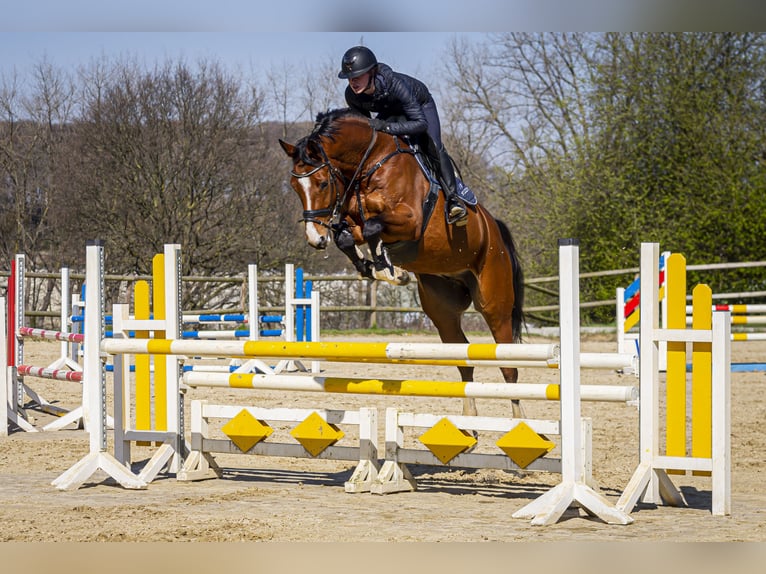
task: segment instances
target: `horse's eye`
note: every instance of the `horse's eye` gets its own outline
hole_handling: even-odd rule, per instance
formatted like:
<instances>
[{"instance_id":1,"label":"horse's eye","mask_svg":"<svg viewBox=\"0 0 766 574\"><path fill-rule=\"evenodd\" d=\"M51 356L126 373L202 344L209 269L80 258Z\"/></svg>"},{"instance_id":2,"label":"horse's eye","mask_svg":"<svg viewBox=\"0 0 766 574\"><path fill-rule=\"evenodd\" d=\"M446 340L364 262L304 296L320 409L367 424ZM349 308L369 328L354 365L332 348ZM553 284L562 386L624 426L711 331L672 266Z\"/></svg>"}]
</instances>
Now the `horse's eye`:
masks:
<instances>
[{"instance_id":1,"label":"horse's eye","mask_svg":"<svg viewBox=\"0 0 766 574\"><path fill-rule=\"evenodd\" d=\"M323 190L327 188L329 184L327 181L322 181L319 185L320 190Z\"/></svg>"}]
</instances>

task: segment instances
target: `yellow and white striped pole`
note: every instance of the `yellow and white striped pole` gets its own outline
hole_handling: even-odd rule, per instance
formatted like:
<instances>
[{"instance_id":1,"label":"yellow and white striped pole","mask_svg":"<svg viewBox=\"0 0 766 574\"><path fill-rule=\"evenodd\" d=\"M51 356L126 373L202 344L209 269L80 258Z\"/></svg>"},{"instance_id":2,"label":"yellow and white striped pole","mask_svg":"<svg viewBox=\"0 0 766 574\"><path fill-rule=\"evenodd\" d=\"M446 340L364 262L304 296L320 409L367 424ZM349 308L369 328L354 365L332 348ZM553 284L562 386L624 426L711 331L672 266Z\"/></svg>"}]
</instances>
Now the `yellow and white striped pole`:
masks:
<instances>
[{"instance_id":1,"label":"yellow and white striped pole","mask_svg":"<svg viewBox=\"0 0 766 574\"><path fill-rule=\"evenodd\" d=\"M333 393L456 398L476 398L526 400L560 400L560 384L488 383L407 379L385 379L346 377L329 377L281 374L277 375L204 372L189 371L183 374L184 383L191 387L219 387L266 390L280 390ZM583 385L581 389L581 400L604 402L630 402L638 399L638 388L633 386Z\"/></svg>"}]
</instances>

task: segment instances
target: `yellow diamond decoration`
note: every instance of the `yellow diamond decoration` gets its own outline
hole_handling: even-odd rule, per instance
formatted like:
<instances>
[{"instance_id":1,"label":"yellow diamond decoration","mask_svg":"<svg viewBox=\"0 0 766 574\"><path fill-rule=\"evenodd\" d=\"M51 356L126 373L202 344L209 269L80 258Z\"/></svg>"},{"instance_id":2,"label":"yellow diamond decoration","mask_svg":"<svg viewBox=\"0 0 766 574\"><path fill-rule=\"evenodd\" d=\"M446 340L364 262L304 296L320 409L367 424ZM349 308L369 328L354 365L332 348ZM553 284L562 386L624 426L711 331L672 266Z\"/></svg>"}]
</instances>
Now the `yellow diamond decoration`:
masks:
<instances>
[{"instance_id":1,"label":"yellow diamond decoration","mask_svg":"<svg viewBox=\"0 0 766 574\"><path fill-rule=\"evenodd\" d=\"M547 440L537 433L524 422L521 422L499 439L496 443L514 463L523 469L527 467L531 462L544 455L554 448L555 444Z\"/></svg>"},{"instance_id":2,"label":"yellow diamond decoration","mask_svg":"<svg viewBox=\"0 0 766 574\"><path fill-rule=\"evenodd\" d=\"M344 433L334 425L327 422L317 412L313 412L306 419L293 429L290 434L313 456L317 456L329 446L333 445L344 436Z\"/></svg>"},{"instance_id":3,"label":"yellow diamond decoration","mask_svg":"<svg viewBox=\"0 0 766 574\"><path fill-rule=\"evenodd\" d=\"M441 418L434 426L419 437L420 442L426 446L443 464L446 464L456 456L474 446L478 441L467 432L458 428L450 421L446 418Z\"/></svg>"},{"instance_id":4,"label":"yellow diamond decoration","mask_svg":"<svg viewBox=\"0 0 766 574\"><path fill-rule=\"evenodd\" d=\"M256 444L273 433L273 428L255 418L248 410L244 409L234 417L221 427L222 432L228 436L235 445L243 452L247 452Z\"/></svg>"}]
</instances>

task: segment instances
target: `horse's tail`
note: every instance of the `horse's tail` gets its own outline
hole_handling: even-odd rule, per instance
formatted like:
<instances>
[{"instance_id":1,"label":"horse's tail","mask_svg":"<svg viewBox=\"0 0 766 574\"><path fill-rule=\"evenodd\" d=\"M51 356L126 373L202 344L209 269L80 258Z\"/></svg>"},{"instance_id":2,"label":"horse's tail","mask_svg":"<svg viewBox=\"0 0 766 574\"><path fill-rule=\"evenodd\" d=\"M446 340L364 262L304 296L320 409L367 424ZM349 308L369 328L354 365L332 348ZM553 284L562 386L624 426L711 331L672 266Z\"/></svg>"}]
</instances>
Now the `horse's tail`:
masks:
<instances>
[{"instance_id":1,"label":"horse's tail","mask_svg":"<svg viewBox=\"0 0 766 574\"><path fill-rule=\"evenodd\" d=\"M496 219L501 235L508 251L511 262L513 275L514 305L512 312L512 327L514 343L518 343L522 342L522 327L526 329L526 322L523 310L524 302L524 273L518 255L515 242L509 229L505 223L498 219Z\"/></svg>"}]
</instances>

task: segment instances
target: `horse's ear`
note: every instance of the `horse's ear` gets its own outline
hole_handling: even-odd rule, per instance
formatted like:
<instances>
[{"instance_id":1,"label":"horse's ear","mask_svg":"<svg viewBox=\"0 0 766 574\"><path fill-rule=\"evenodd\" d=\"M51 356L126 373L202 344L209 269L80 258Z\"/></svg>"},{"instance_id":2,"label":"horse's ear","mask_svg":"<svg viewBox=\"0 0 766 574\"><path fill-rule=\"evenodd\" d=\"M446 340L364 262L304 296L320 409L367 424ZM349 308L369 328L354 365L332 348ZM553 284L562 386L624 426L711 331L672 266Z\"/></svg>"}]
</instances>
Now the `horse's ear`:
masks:
<instances>
[{"instance_id":1,"label":"horse's ear","mask_svg":"<svg viewBox=\"0 0 766 574\"><path fill-rule=\"evenodd\" d=\"M282 148L286 153L288 156L293 157L295 150L295 146L286 142L279 138L279 142Z\"/></svg>"}]
</instances>

